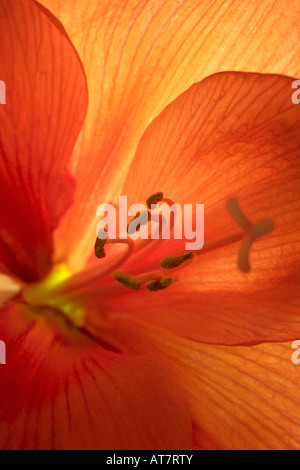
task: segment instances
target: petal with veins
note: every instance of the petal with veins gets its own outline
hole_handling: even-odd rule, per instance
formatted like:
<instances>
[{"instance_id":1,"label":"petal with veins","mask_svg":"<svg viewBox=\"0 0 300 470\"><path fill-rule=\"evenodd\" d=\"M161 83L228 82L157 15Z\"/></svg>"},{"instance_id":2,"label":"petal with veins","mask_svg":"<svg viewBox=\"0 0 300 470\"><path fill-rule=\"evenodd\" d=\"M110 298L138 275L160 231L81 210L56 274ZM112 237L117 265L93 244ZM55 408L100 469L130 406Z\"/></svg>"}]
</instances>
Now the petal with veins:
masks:
<instances>
[{"instance_id":1,"label":"petal with veins","mask_svg":"<svg viewBox=\"0 0 300 470\"><path fill-rule=\"evenodd\" d=\"M201 285L200 274L194 273L189 266L177 274L179 281L170 286L167 291L158 292L154 295L142 290L133 294L126 292L112 292L109 300L103 299L101 306L106 315L127 314L129 318L142 319L149 325L157 325L165 328L183 337L206 343L232 345L245 344L249 345L264 341L292 341L300 338L300 324L299 313L300 301L299 278L292 275L280 279L270 287L263 283L259 284L254 291L222 290L223 276L220 269L216 272L211 265L209 273L215 275L215 280ZM207 263L212 265L214 258L204 259L204 277L207 270ZM235 260L226 267L237 271ZM95 293L95 304L97 304L97 294ZM88 301L92 302L90 293ZM225 257L221 260L225 263Z\"/></svg>"},{"instance_id":2,"label":"petal with veins","mask_svg":"<svg viewBox=\"0 0 300 470\"><path fill-rule=\"evenodd\" d=\"M0 449L53 450L82 450L190 449L192 445L192 430L190 412L182 387L170 373L157 362L140 354L115 352L78 332L65 331L63 324L60 330L50 328L43 311L35 312L35 319L21 315L19 307L12 305L1 310L0 323L1 337L7 345L7 365L0 368L0 403Z\"/></svg>"},{"instance_id":3,"label":"petal with veins","mask_svg":"<svg viewBox=\"0 0 300 470\"><path fill-rule=\"evenodd\" d=\"M282 76L239 73L222 73L209 77L192 87L166 108L149 127L141 141L123 191L129 196L128 202L143 201L158 188L177 203L205 203L205 249L198 253L197 260L179 272L179 282L170 287L169 291L147 299L141 312L140 305L142 293L136 293L129 304L119 301L118 309L144 316L150 321L184 332L186 336L209 342L225 342L231 344L267 340L295 339L299 333L299 301L298 288L300 280L300 189L299 185L300 167L300 108L292 104L290 96L292 79ZM274 221L275 229L272 233L254 241L250 254L252 270L247 276L241 273L235 268L241 242L205 252L206 247L215 240L236 232L237 226L226 211L226 203L233 195L237 197L245 215L254 225L267 217ZM135 268L133 264L122 268L132 275L157 269L160 260L168 254L181 254L184 248L182 241L167 241Z\"/></svg>"},{"instance_id":4,"label":"petal with veins","mask_svg":"<svg viewBox=\"0 0 300 470\"><path fill-rule=\"evenodd\" d=\"M237 2L218 0L213 2L209 0L159 0L154 2L146 0L95 1L75 0L42 0L42 4L49 8L63 23L84 64L91 98L87 120L73 157L73 172L78 182L75 205L69 213L57 238L59 256L66 251L70 253L72 267L80 269L92 250L95 225L95 211L100 203L116 201L140 138L150 122L169 103L192 84L213 73L228 70L283 74L293 76L300 75L298 26L300 14L298 1L250 0L245 8ZM158 189L152 189L148 196Z\"/></svg>"},{"instance_id":5,"label":"petal with veins","mask_svg":"<svg viewBox=\"0 0 300 470\"><path fill-rule=\"evenodd\" d=\"M179 381L183 384L189 399L194 427L194 441L196 446L225 450L299 449L300 445L299 427L300 423L300 398L297 392L300 378L300 369L292 363L292 351L290 343L271 343L248 347L212 346L200 344L177 337L159 328L149 328L144 323L130 324L127 318L119 321L116 329L124 339L128 337L128 348L146 351L153 358L159 358L160 362L176 375Z\"/></svg>"},{"instance_id":6,"label":"petal with veins","mask_svg":"<svg viewBox=\"0 0 300 470\"><path fill-rule=\"evenodd\" d=\"M84 119L87 105L87 94L85 78L81 64L72 45L56 19L52 21L35 3L27 0L0 0L0 20L1 40L0 75L6 86L7 94L6 105L0 106L0 188L0 271L11 273L25 281L35 281L46 274L51 264L52 248L52 234L62 216L71 204L74 186L67 169L67 164Z\"/></svg>"}]
</instances>

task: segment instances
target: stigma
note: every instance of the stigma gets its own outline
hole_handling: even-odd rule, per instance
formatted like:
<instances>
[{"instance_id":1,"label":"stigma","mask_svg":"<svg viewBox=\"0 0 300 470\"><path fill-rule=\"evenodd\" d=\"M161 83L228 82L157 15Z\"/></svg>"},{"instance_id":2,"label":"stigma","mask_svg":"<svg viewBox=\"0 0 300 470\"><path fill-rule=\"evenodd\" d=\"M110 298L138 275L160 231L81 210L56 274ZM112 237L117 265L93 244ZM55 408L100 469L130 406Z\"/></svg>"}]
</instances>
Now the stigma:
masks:
<instances>
[{"instance_id":1,"label":"stigma","mask_svg":"<svg viewBox=\"0 0 300 470\"><path fill-rule=\"evenodd\" d=\"M233 197L228 200L226 206L228 212L234 221L242 228L245 233L244 238L240 247L238 258L238 267L242 272L247 273L251 272L251 268L249 260L250 254L250 250L255 240L271 233L275 228L274 223L270 218L266 218L262 220L256 224L252 224L250 220L246 216L243 212L237 199Z\"/></svg>"}]
</instances>

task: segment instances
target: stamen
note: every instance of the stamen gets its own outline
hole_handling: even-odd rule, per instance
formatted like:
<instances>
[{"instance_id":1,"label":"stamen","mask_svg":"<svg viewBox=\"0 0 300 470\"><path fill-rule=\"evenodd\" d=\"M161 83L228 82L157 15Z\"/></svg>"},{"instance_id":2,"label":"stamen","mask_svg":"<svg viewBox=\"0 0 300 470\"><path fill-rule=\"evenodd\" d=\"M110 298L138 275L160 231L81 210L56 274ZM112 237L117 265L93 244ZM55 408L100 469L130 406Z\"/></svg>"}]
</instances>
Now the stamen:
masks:
<instances>
[{"instance_id":1,"label":"stamen","mask_svg":"<svg viewBox=\"0 0 300 470\"><path fill-rule=\"evenodd\" d=\"M154 292L166 289L167 288L171 285L173 281L171 277L162 277L158 280L154 280L150 281L146 284L146 288L151 292Z\"/></svg>"},{"instance_id":2,"label":"stamen","mask_svg":"<svg viewBox=\"0 0 300 470\"><path fill-rule=\"evenodd\" d=\"M149 197L146 202L149 209L151 209L151 205L155 205L163 199L163 197L164 197L162 192L157 192Z\"/></svg>"},{"instance_id":3,"label":"stamen","mask_svg":"<svg viewBox=\"0 0 300 470\"><path fill-rule=\"evenodd\" d=\"M149 281L158 280L162 277L163 277L163 275L162 271L151 271L153 272L149 272L142 274L138 275L137 278L141 283L145 283Z\"/></svg>"},{"instance_id":4,"label":"stamen","mask_svg":"<svg viewBox=\"0 0 300 470\"><path fill-rule=\"evenodd\" d=\"M133 276L126 274L122 271L119 270L114 273L114 278L119 282L128 288L132 289L136 289L136 290L140 288L141 284L138 279L137 279Z\"/></svg>"},{"instance_id":5,"label":"stamen","mask_svg":"<svg viewBox=\"0 0 300 470\"><path fill-rule=\"evenodd\" d=\"M94 252L95 250L95 256L100 259L104 258L106 255L104 248L105 245L107 240L108 232L104 229L102 229L99 233L100 237L99 239L99 235L96 240L95 245Z\"/></svg>"},{"instance_id":6,"label":"stamen","mask_svg":"<svg viewBox=\"0 0 300 470\"><path fill-rule=\"evenodd\" d=\"M111 263L109 263L109 256L107 259L108 262L102 267L102 263L96 265L82 272L77 273L65 282L60 284L58 287L51 292L52 297L64 296L68 295L70 299L74 294L75 296L86 287L112 273L126 262L131 256L134 250L135 246L134 242L130 239L124 240L117 239L113 240L107 239L107 244L120 244L125 245L127 249L116 259L112 257Z\"/></svg>"},{"instance_id":7,"label":"stamen","mask_svg":"<svg viewBox=\"0 0 300 470\"><path fill-rule=\"evenodd\" d=\"M245 234L241 233L231 233L219 239L214 240L206 243L205 244L202 250L196 252L194 253L198 256L211 251L225 247L243 240Z\"/></svg>"},{"instance_id":8,"label":"stamen","mask_svg":"<svg viewBox=\"0 0 300 470\"><path fill-rule=\"evenodd\" d=\"M150 215L149 211L143 211L141 212L137 212L136 216L132 219L127 228L127 233L131 235L140 230L141 226L147 225L150 219ZM138 218L139 220L138 226L133 222L137 220Z\"/></svg>"},{"instance_id":9,"label":"stamen","mask_svg":"<svg viewBox=\"0 0 300 470\"><path fill-rule=\"evenodd\" d=\"M188 252L182 255L172 255L165 258L160 262L161 267L164 269L171 269L175 268L179 266L186 261L193 258L194 257L194 253L192 252Z\"/></svg>"},{"instance_id":10,"label":"stamen","mask_svg":"<svg viewBox=\"0 0 300 470\"><path fill-rule=\"evenodd\" d=\"M152 225L151 223L150 237L146 240L141 240L136 243L136 252L130 261L135 263L141 259L146 257L148 253L153 251L157 249L160 244L165 243L165 240L160 236L163 225L165 219L161 213L159 215L157 214L151 213L151 221L156 222L158 226L157 228L157 232L152 232ZM174 202L170 199L164 198L163 193L159 192L154 194L148 198L147 203L152 203L162 202L168 204L170 207L174 205ZM174 231L175 218L171 219L170 233ZM159 236L157 239L157 234Z\"/></svg>"}]
</instances>

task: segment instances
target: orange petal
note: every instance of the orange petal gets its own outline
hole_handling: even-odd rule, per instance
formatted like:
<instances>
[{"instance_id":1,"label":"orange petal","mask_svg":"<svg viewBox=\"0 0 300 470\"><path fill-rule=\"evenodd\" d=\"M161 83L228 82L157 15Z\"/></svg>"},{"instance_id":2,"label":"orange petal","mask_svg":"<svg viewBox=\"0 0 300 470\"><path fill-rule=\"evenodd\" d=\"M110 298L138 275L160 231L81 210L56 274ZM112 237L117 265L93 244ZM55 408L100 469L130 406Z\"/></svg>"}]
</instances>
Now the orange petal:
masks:
<instances>
[{"instance_id":1,"label":"orange petal","mask_svg":"<svg viewBox=\"0 0 300 470\"><path fill-rule=\"evenodd\" d=\"M243 10L238 3L219 0L213 2L185 1L175 2L171 0L152 2L134 0L113 2L109 1L94 2L88 5L85 0L42 0L43 5L49 8L64 24L85 66L91 99L87 121L73 157L73 171L78 183L75 205L64 222L62 230L58 235L58 256L66 251L70 254L72 267L80 269L92 250L96 223L95 214L98 205L115 199L120 191L140 138L149 123L164 107L192 84L215 72L229 70L243 70L270 73L282 73L293 76L300 75L298 25L300 14L297 0L280 2L264 2L254 0Z\"/></svg>"},{"instance_id":2,"label":"orange petal","mask_svg":"<svg viewBox=\"0 0 300 470\"><path fill-rule=\"evenodd\" d=\"M0 130L0 207L0 270L11 273L27 281L33 281L46 274L51 262L52 246L51 233L57 226L60 219L72 201L73 183L67 171L67 165L85 115L87 104L87 93L84 73L77 55L58 21L51 19L33 2L25 0L13 0L9 2L0 0L1 55L0 60L0 77L6 86L6 104L0 106L1 125Z\"/></svg>"},{"instance_id":3,"label":"orange petal","mask_svg":"<svg viewBox=\"0 0 300 470\"><path fill-rule=\"evenodd\" d=\"M126 332L128 342L135 351L140 350L155 358L175 373L187 392L191 407L195 433L195 445L199 444L199 437L202 437L202 446L217 449L248 449L252 450L271 449L300 449L299 427L300 423L300 400L298 392L298 385L300 377L300 366L294 365L292 361L293 350L290 343L271 343L248 347L212 346L181 339L158 328L150 328L141 322L128 331L128 318L118 322L118 329L123 336L122 325L126 324Z\"/></svg>"},{"instance_id":4,"label":"orange petal","mask_svg":"<svg viewBox=\"0 0 300 470\"><path fill-rule=\"evenodd\" d=\"M237 270L237 259L240 242L199 254L196 261L179 274L179 284L160 295L162 304L158 309L159 300L152 298L145 308L147 319L158 318L163 308L170 310L159 320L173 329L172 313L177 312L180 319L177 327L181 327L185 319L185 334L203 341L240 342L267 339L288 339L298 335L299 298L296 287L299 282L300 226L300 204L299 177L300 171L300 108L291 103L291 79L281 76L238 73L224 73L214 75L195 85L173 102L150 126L141 141L123 192L130 195L130 202L143 201L158 189L177 203L205 203L205 248L213 241L240 230L225 210L226 201L232 196L237 196L247 217L254 223L266 217L273 219L276 228L272 234L254 242L251 252L252 273L245 275ZM183 242L164 242L161 249L152 255L151 271L155 269L154 261L166 255L166 250L177 255L184 249ZM122 309L127 308L139 314L140 309L137 293L128 306L122 304Z\"/></svg>"},{"instance_id":5,"label":"orange petal","mask_svg":"<svg viewBox=\"0 0 300 470\"><path fill-rule=\"evenodd\" d=\"M257 286L256 290L242 292L235 290L233 285L231 290L222 290L217 276L210 289L201 285L201 275L190 268L186 269L176 275L181 279L162 292L150 293L146 290L132 292L123 288L122 292L108 294L109 298L101 297L102 308L106 315L126 314L131 318L141 319L149 324L161 326L183 337L206 343L227 345L250 344L266 341L291 341L300 338L300 297L299 286L300 278L293 275L274 283L273 287Z\"/></svg>"},{"instance_id":6,"label":"orange petal","mask_svg":"<svg viewBox=\"0 0 300 470\"><path fill-rule=\"evenodd\" d=\"M72 330L67 331L62 324L59 330L48 322L45 310L27 312L22 314L18 306L12 305L1 310L0 321L1 338L7 345L7 364L0 367L0 448L18 450L28 449L55 450L92 450L96 449L111 450L148 449L188 449L192 447L192 430L190 412L183 390L174 377L157 362L141 354L115 352L100 346L97 341Z\"/></svg>"}]
</instances>

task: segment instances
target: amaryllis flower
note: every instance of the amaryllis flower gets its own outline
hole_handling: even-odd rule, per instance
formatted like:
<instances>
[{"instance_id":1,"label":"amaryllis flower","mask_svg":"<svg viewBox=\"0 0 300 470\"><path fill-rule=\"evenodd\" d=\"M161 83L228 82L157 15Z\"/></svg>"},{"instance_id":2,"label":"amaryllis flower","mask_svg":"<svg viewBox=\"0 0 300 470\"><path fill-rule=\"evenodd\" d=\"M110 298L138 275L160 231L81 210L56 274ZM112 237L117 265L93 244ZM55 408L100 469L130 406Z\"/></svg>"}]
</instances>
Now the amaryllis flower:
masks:
<instances>
[{"instance_id":1,"label":"amaryllis flower","mask_svg":"<svg viewBox=\"0 0 300 470\"><path fill-rule=\"evenodd\" d=\"M296 0L275 2L172 1L43 0L0 0L0 27L1 35L0 78L6 85L6 104L0 106L0 258L1 284L0 339L6 343L6 365L0 365L0 448L5 449L272 449L300 447L300 402L297 389L300 370L291 360L291 342L300 339L299 303L300 191L300 108L291 101L293 79L299 77L299 11ZM100 203L117 203L119 195L127 195L129 204L142 203L159 191L167 202L205 204L205 248L185 256L184 240L120 242L113 239L102 245L104 258L94 257L96 210Z\"/></svg>"}]
</instances>

